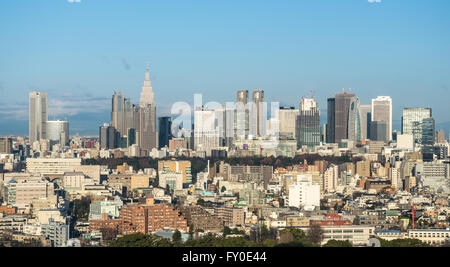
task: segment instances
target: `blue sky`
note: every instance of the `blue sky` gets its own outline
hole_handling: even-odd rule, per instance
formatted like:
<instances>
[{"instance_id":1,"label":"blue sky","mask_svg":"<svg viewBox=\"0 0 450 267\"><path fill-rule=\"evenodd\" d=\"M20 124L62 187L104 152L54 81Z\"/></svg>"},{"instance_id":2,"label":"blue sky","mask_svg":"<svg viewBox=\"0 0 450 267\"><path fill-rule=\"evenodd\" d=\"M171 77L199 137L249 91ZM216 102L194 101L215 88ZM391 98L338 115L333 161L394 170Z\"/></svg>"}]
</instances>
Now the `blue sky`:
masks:
<instances>
[{"instance_id":1,"label":"blue sky","mask_svg":"<svg viewBox=\"0 0 450 267\"><path fill-rule=\"evenodd\" d=\"M150 61L151 75L159 115L167 115L172 103L179 101L193 102L193 93L202 93L205 101L234 101L236 89L264 88L267 101L279 101L283 105L297 106L302 96L313 90L322 110L326 110L326 98L344 88L352 88L364 105L377 95L391 95L394 105L394 120L400 120L402 107L428 106L433 108L433 115L438 123L450 122L450 15L450 0L383 0L379 3L371 3L367 0L156 0L83 0L79 3L70 3L66 0L1 0L0 6L0 134L27 134L28 92L36 90L49 92L50 119L70 119L72 133L97 134L100 123L109 122L110 100L114 90L121 91L137 103L143 82L146 61Z\"/></svg>"}]
</instances>

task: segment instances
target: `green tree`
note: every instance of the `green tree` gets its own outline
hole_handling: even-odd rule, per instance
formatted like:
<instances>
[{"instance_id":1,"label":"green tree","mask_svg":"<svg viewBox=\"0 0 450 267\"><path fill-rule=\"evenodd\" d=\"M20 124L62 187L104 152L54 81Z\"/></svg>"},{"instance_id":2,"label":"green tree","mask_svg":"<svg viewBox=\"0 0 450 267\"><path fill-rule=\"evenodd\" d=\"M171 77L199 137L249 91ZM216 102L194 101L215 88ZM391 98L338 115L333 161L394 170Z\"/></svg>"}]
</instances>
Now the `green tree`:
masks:
<instances>
[{"instance_id":1,"label":"green tree","mask_svg":"<svg viewBox=\"0 0 450 267\"><path fill-rule=\"evenodd\" d=\"M388 243L384 245L387 247L429 247L429 245L425 243L420 240L416 239L394 239L396 240L388 241Z\"/></svg>"},{"instance_id":2,"label":"green tree","mask_svg":"<svg viewBox=\"0 0 450 267\"><path fill-rule=\"evenodd\" d=\"M225 226L223 230L223 237L227 237L225 236L232 234L232 231L229 227Z\"/></svg>"},{"instance_id":3,"label":"green tree","mask_svg":"<svg viewBox=\"0 0 450 267\"><path fill-rule=\"evenodd\" d=\"M170 241L168 239L157 236L151 235L147 235L140 233L133 233L135 234L126 235L115 240L109 243L110 248L111 247L171 247L172 245Z\"/></svg>"},{"instance_id":4,"label":"green tree","mask_svg":"<svg viewBox=\"0 0 450 267\"><path fill-rule=\"evenodd\" d=\"M181 233L178 229L173 233L172 238L173 243L178 244L180 244L182 241L182 237Z\"/></svg>"},{"instance_id":5,"label":"green tree","mask_svg":"<svg viewBox=\"0 0 450 267\"><path fill-rule=\"evenodd\" d=\"M266 239L265 241L264 239L263 246L266 247L275 247L277 245L277 241L273 239Z\"/></svg>"},{"instance_id":6,"label":"green tree","mask_svg":"<svg viewBox=\"0 0 450 267\"><path fill-rule=\"evenodd\" d=\"M322 247L352 247L352 243L348 241L342 241L336 240L332 239L334 240L330 240Z\"/></svg>"},{"instance_id":7,"label":"green tree","mask_svg":"<svg viewBox=\"0 0 450 267\"><path fill-rule=\"evenodd\" d=\"M323 238L323 230L320 225L316 224L312 224L309 228L307 235L309 241L316 244L320 244L322 242Z\"/></svg>"}]
</instances>

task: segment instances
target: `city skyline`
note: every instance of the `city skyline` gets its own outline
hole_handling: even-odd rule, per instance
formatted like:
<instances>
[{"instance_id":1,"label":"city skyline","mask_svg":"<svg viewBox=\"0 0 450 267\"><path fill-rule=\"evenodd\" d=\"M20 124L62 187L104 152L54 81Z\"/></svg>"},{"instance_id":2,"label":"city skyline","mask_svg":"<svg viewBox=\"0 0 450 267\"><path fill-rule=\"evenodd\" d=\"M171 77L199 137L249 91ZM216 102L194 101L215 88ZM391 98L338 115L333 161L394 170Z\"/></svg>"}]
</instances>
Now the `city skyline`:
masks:
<instances>
[{"instance_id":1,"label":"city skyline","mask_svg":"<svg viewBox=\"0 0 450 267\"><path fill-rule=\"evenodd\" d=\"M113 115L111 112L111 95L109 97L105 107L105 114L101 114L107 116L105 120L98 123L95 121L90 122L95 126L83 130L81 135L90 136L98 135L98 126L106 123L115 125L114 123L117 119L113 119ZM424 108L433 109L428 106L417 107L407 106L402 109L399 118L392 116L391 134L394 131L401 132L402 128L402 118L404 109ZM30 112L28 107L27 112L27 119L22 121L27 125L22 125L28 127L20 132L22 133L0 129L0 135L26 135L30 130ZM160 112L158 103L154 100L153 91L151 97L154 104L157 108L155 122L158 118L165 117L171 117L173 120L181 115L172 114L168 111ZM113 103L116 103L118 95L124 102L123 107L134 103L132 99L122 93L122 91L113 91L112 93ZM320 121L321 125L328 122L328 107L326 106L320 108L319 104L319 108L321 111ZM446 132L450 132L450 121L441 123L436 122L436 130L443 130ZM146 75L144 83L144 87L141 88L141 94L144 93L144 88L148 88L152 89L148 67L146 69ZM47 111L48 120L61 121L70 121L67 116L51 116L50 112ZM311 91L300 97L300 102L293 105L280 105L280 109L289 108L294 108L298 109L301 105L301 101ZM51 95L49 98L47 92L43 91L41 92L33 91L28 93L31 94L40 93L46 95L47 103L50 103L47 109L50 110L55 107L51 107ZM393 105L390 96L379 96L368 100L369 104L381 98L389 98L393 109L395 106L395 102ZM72 127L70 130L70 135L79 134L79 129L72 130ZM260 89L250 89L249 91L257 92L261 90L264 94L264 90ZM350 88L347 92L343 88L342 92L353 94ZM270 114L266 112L267 119L270 119ZM354 94L358 99L361 102L365 102L360 100L357 94ZM362 106L370 106L372 109L372 104L367 105L359 105ZM223 104L230 101L223 101L219 103ZM272 100L266 99L265 104ZM313 99L318 102L322 102L313 97ZM186 102L192 106L191 101ZM363 137L362 133L363 133L361 128L361 138ZM145 85L150 83L149 88ZM237 90L238 93L244 90ZM437 114L433 114L434 119ZM335 93L340 95L340 92ZM249 104L252 101L251 98ZM112 106L114 108L116 104ZM138 113L138 110L134 111ZM2 130L5 131L3 134ZM194 100L194 95L192 97ZM16 120L21 121L23 120Z\"/></svg>"},{"instance_id":2,"label":"city skyline","mask_svg":"<svg viewBox=\"0 0 450 267\"><path fill-rule=\"evenodd\" d=\"M202 93L206 101L233 100L237 90L259 88L265 91L265 98L280 102L282 106L297 106L302 96L314 89L322 114L326 114L326 99L343 88L351 88L365 105L378 96L389 95L393 100L393 128L399 130L402 110L406 107L432 107L438 129L443 128L449 133L450 123L445 116L449 111L444 98L435 96L448 95L449 50L447 33L450 23L445 11L450 5L447 0L430 3L411 1L406 5L393 1L374 2L351 0L338 3L333 1L288 1L282 4L266 2L263 6L254 1L247 1L235 9L236 3L216 3L197 1L191 5L179 1L172 5L153 1L137 2L132 8L121 2L83 1L76 3L61 1L51 3L16 1L6 4L2 2L0 25L15 25L15 27L1 27L5 42L1 43L0 88L2 95L0 114L0 125L8 125L8 131L0 134L27 134L28 101L23 96L32 91L49 92L49 119L70 120L72 134L95 134L97 126L109 121L109 102L113 91L120 91L134 102L138 102L144 65L149 60L158 108L157 117L168 115L171 104L178 101L192 102L194 93ZM145 16L149 10L154 11L152 17ZM117 16L125 18L116 22L112 18ZM83 108L89 104L90 110ZM116 28L122 33L118 36Z\"/></svg>"},{"instance_id":3,"label":"city skyline","mask_svg":"<svg viewBox=\"0 0 450 267\"><path fill-rule=\"evenodd\" d=\"M156 257L168 263L277 263L292 256L299 263L297 250L336 247L450 247L450 33L450 1L338 0L193 0L189 1L125 0L13 0L0 3L0 247L122 247L169 248L169 257L156 252Z\"/></svg>"}]
</instances>

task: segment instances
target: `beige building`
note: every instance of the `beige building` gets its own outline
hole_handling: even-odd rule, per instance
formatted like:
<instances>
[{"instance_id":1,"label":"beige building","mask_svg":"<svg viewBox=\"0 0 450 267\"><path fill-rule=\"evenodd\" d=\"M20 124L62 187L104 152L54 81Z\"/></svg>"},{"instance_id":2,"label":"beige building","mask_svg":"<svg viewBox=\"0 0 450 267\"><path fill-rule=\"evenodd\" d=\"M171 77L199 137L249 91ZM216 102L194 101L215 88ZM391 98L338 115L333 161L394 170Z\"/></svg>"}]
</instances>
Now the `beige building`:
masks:
<instances>
[{"instance_id":1,"label":"beige building","mask_svg":"<svg viewBox=\"0 0 450 267\"><path fill-rule=\"evenodd\" d=\"M19 182L12 180L7 183L5 187L5 192L7 203L16 205L21 204L31 204L34 199L47 198L55 194L54 191L54 184L50 182L43 179L39 180L23 180Z\"/></svg>"},{"instance_id":2,"label":"beige building","mask_svg":"<svg viewBox=\"0 0 450 267\"><path fill-rule=\"evenodd\" d=\"M367 244L371 236L375 234L375 227L371 226L349 225L351 226L322 226L323 232L323 239L322 244L326 244L331 239L343 241L347 240L354 245L361 245L363 246Z\"/></svg>"},{"instance_id":3,"label":"beige building","mask_svg":"<svg viewBox=\"0 0 450 267\"><path fill-rule=\"evenodd\" d=\"M245 223L245 215L244 209L238 208L231 208L224 207L220 208L216 208L215 210L215 214L216 216L224 221L225 225L230 227L243 226Z\"/></svg>"},{"instance_id":4,"label":"beige building","mask_svg":"<svg viewBox=\"0 0 450 267\"><path fill-rule=\"evenodd\" d=\"M369 161L360 161L356 163L356 174L357 174L361 177L370 177L371 175L371 162Z\"/></svg>"},{"instance_id":5,"label":"beige building","mask_svg":"<svg viewBox=\"0 0 450 267\"><path fill-rule=\"evenodd\" d=\"M40 174L45 176L48 175L62 175L66 172L70 172L73 171L73 167L77 166L81 166L81 158L27 158L26 163L27 168L27 172L34 174Z\"/></svg>"},{"instance_id":6,"label":"beige building","mask_svg":"<svg viewBox=\"0 0 450 267\"><path fill-rule=\"evenodd\" d=\"M450 240L450 228L446 228L448 229L431 229L421 230L423 229L408 230L407 237L410 238L418 239L430 245L439 246L444 244L446 240Z\"/></svg>"},{"instance_id":7,"label":"beige building","mask_svg":"<svg viewBox=\"0 0 450 267\"><path fill-rule=\"evenodd\" d=\"M64 174L63 181L63 186L65 190L70 191L77 190L81 190L85 185L89 185L94 184L94 183L93 179L89 178L88 178L81 172L69 172Z\"/></svg>"},{"instance_id":8,"label":"beige building","mask_svg":"<svg viewBox=\"0 0 450 267\"><path fill-rule=\"evenodd\" d=\"M164 161L158 161L158 173L163 172L161 171L181 172L183 178L182 182L183 184L188 183L192 183L191 165L191 161L183 161L168 160Z\"/></svg>"},{"instance_id":9,"label":"beige building","mask_svg":"<svg viewBox=\"0 0 450 267\"><path fill-rule=\"evenodd\" d=\"M310 219L306 217L302 216L287 216L286 219L286 226L289 227L308 227L310 224Z\"/></svg>"},{"instance_id":10,"label":"beige building","mask_svg":"<svg viewBox=\"0 0 450 267\"><path fill-rule=\"evenodd\" d=\"M183 188L183 175L181 171L164 171L159 173L159 186L165 189L168 185L171 189L176 190L182 190Z\"/></svg>"},{"instance_id":11,"label":"beige building","mask_svg":"<svg viewBox=\"0 0 450 267\"><path fill-rule=\"evenodd\" d=\"M281 108L278 110L279 120L279 134L280 136L284 136L295 139L296 137L296 120L298 115L299 117L299 111L298 109L290 108Z\"/></svg>"},{"instance_id":12,"label":"beige building","mask_svg":"<svg viewBox=\"0 0 450 267\"><path fill-rule=\"evenodd\" d=\"M131 189L132 191L139 188L145 188L150 187L150 176L146 175L134 175L132 176L131 177Z\"/></svg>"},{"instance_id":13,"label":"beige building","mask_svg":"<svg viewBox=\"0 0 450 267\"><path fill-rule=\"evenodd\" d=\"M61 211L57 209L42 209L44 210L39 210L37 213L37 220L38 220L40 224L48 224L50 223L50 219L52 219L57 222L66 223L66 217L65 217L61 215Z\"/></svg>"}]
</instances>

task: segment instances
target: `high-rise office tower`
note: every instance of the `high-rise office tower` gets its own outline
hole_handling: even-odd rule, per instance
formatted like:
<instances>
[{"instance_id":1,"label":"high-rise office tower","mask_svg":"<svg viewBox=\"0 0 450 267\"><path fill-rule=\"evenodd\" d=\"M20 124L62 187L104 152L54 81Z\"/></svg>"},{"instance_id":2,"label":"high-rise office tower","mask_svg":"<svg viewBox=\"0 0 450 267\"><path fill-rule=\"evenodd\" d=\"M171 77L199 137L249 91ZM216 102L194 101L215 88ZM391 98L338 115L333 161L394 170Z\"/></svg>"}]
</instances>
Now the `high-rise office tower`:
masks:
<instances>
[{"instance_id":1,"label":"high-rise office tower","mask_svg":"<svg viewBox=\"0 0 450 267\"><path fill-rule=\"evenodd\" d=\"M372 121L382 121L386 123L386 141L391 141L392 139L392 99L388 96L379 96L375 99L372 99Z\"/></svg>"},{"instance_id":2,"label":"high-rise office tower","mask_svg":"<svg viewBox=\"0 0 450 267\"><path fill-rule=\"evenodd\" d=\"M302 98L300 105L299 115L297 116L296 127L296 131L297 147L301 148L302 146L313 147L320 145L321 138L320 123L320 111L317 103L314 99L310 99Z\"/></svg>"},{"instance_id":3,"label":"high-rise office tower","mask_svg":"<svg viewBox=\"0 0 450 267\"><path fill-rule=\"evenodd\" d=\"M136 138L136 129L132 128L129 128L127 131L127 147L129 147L137 143Z\"/></svg>"},{"instance_id":4,"label":"high-rise office tower","mask_svg":"<svg viewBox=\"0 0 450 267\"><path fill-rule=\"evenodd\" d=\"M12 139L7 137L4 137L0 138L0 154L11 154L13 150L12 143Z\"/></svg>"},{"instance_id":5,"label":"high-rise office tower","mask_svg":"<svg viewBox=\"0 0 450 267\"><path fill-rule=\"evenodd\" d=\"M252 95L252 106L251 115L251 134L255 137L260 137L265 135L265 128L266 118L265 114L266 106L264 102L264 91L262 90L253 90Z\"/></svg>"},{"instance_id":6,"label":"high-rise office tower","mask_svg":"<svg viewBox=\"0 0 450 267\"><path fill-rule=\"evenodd\" d=\"M433 145L435 142L435 120L432 118L427 118L422 120L422 140L421 144L426 145Z\"/></svg>"},{"instance_id":7,"label":"high-rise office tower","mask_svg":"<svg viewBox=\"0 0 450 267\"><path fill-rule=\"evenodd\" d=\"M371 139L370 138L370 123L372 120L372 105L370 104L368 105L360 105L360 109L361 127L361 140Z\"/></svg>"},{"instance_id":8,"label":"high-rise office tower","mask_svg":"<svg viewBox=\"0 0 450 267\"><path fill-rule=\"evenodd\" d=\"M159 136L159 140L158 144L160 149L164 147L169 147L169 142L172 138L172 129L171 131L172 123L172 118L170 117L160 117L159 120L159 132L158 130Z\"/></svg>"},{"instance_id":9,"label":"high-rise office tower","mask_svg":"<svg viewBox=\"0 0 450 267\"><path fill-rule=\"evenodd\" d=\"M248 137L250 130L250 115L248 103L248 94L249 94L248 90L239 90L237 93L236 104L236 108L234 122L234 134L235 138L239 138L244 139Z\"/></svg>"},{"instance_id":10,"label":"high-rise office tower","mask_svg":"<svg viewBox=\"0 0 450 267\"><path fill-rule=\"evenodd\" d=\"M291 139L296 139L296 121L299 114L299 109L295 109L294 107L282 107L278 110L279 132L279 136Z\"/></svg>"},{"instance_id":11,"label":"high-rise office tower","mask_svg":"<svg viewBox=\"0 0 450 267\"><path fill-rule=\"evenodd\" d=\"M421 144L422 142L423 129L422 127L424 119L432 118L432 108L403 108L402 125L402 134L406 134L413 135L414 141L416 143Z\"/></svg>"},{"instance_id":12,"label":"high-rise office tower","mask_svg":"<svg viewBox=\"0 0 450 267\"><path fill-rule=\"evenodd\" d=\"M356 95L349 92L342 92L328 99L328 118L327 127L328 125L327 133L328 137L326 142L331 143L338 143L345 139L357 142L361 141L361 127L359 105L359 99Z\"/></svg>"},{"instance_id":13,"label":"high-rise office tower","mask_svg":"<svg viewBox=\"0 0 450 267\"><path fill-rule=\"evenodd\" d=\"M218 120L217 116L219 113L214 110L208 110L202 107L194 111L194 126L195 124L194 133L194 146L195 150L200 151L205 151L209 155L211 154L211 150L220 146L220 132L218 124Z\"/></svg>"},{"instance_id":14,"label":"high-rise office tower","mask_svg":"<svg viewBox=\"0 0 450 267\"><path fill-rule=\"evenodd\" d=\"M136 117L138 117L138 108L132 103L130 99L126 98L120 93L113 93L112 101L111 124L119 132L122 137L128 134L127 133L128 129L136 129L137 125L136 124Z\"/></svg>"},{"instance_id":15,"label":"high-rise office tower","mask_svg":"<svg viewBox=\"0 0 450 267\"><path fill-rule=\"evenodd\" d=\"M59 143L60 145L67 146L69 142L69 122L67 121L47 121L46 124L47 136L46 140L47 139L54 143Z\"/></svg>"},{"instance_id":16,"label":"high-rise office tower","mask_svg":"<svg viewBox=\"0 0 450 267\"><path fill-rule=\"evenodd\" d=\"M111 121L111 125L116 128L119 133L124 134L126 133L122 130L125 128L124 125L125 118L124 117L124 101L125 99L121 92L117 93L115 91L112 97L112 102Z\"/></svg>"},{"instance_id":17,"label":"high-rise office tower","mask_svg":"<svg viewBox=\"0 0 450 267\"><path fill-rule=\"evenodd\" d=\"M38 92L31 92L29 95L29 137L31 145L34 141L39 141L46 138L46 123L48 119L48 93Z\"/></svg>"},{"instance_id":18,"label":"high-rise office tower","mask_svg":"<svg viewBox=\"0 0 450 267\"><path fill-rule=\"evenodd\" d=\"M327 143L334 143L335 141L335 99L336 98L332 97L327 99L327 119L326 128L325 132L326 132L325 138Z\"/></svg>"},{"instance_id":19,"label":"high-rise office tower","mask_svg":"<svg viewBox=\"0 0 450 267\"><path fill-rule=\"evenodd\" d=\"M388 141L386 131L387 133L387 125L385 121L373 121L371 122L370 123L370 140L375 141Z\"/></svg>"},{"instance_id":20,"label":"high-rise office tower","mask_svg":"<svg viewBox=\"0 0 450 267\"><path fill-rule=\"evenodd\" d=\"M157 148L156 118L156 107L155 103L153 90L151 84L149 70L148 65L147 65L144 84L140 97L139 114L139 132L138 143L140 148L144 150L150 151L154 148Z\"/></svg>"},{"instance_id":21,"label":"high-rise office tower","mask_svg":"<svg viewBox=\"0 0 450 267\"><path fill-rule=\"evenodd\" d=\"M118 147L118 140L120 136L116 129L108 124L104 124L104 125L100 127L99 131L100 141L100 148L103 149L113 149Z\"/></svg>"},{"instance_id":22,"label":"high-rise office tower","mask_svg":"<svg viewBox=\"0 0 450 267\"><path fill-rule=\"evenodd\" d=\"M441 130L437 131L436 136L436 143L440 143L439 144L445 143L445 132L442 128Z\"/></svg>"}]
</instances>

